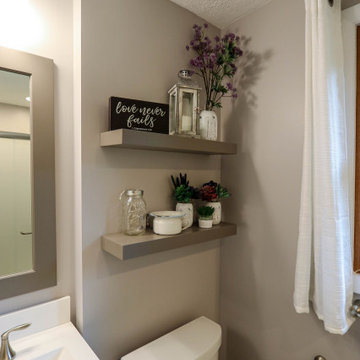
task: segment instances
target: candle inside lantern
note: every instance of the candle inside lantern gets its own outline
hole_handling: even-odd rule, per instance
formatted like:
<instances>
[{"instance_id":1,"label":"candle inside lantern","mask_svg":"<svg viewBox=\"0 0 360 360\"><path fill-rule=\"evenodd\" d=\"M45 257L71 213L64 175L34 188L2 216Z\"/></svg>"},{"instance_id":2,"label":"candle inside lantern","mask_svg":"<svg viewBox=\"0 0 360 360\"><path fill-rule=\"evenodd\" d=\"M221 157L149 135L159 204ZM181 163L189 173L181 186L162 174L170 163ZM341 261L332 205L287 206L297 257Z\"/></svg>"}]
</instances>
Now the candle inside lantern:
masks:
<instances>
[{"instance_id":1,"label":"candle inside lantern","mask_svg":"<svg viewBox=\"0 0 360 360\"><path fill-rule=\"evenodd\" d=\"M192 127L192 120L191 116L187 115L183 115L182 118L182 131L191 131Z\"/></svg>"},{"instance_id":2,"label":"candle inside lantern","mask_svg":"<svg viewBox=\"0 0 360 360\"><path fill-rule=\"evenodd\" d=\"M191 106L191 94L189 93L184 92L182 114L183 112L182 119L182 127L181 131L188 132L192 130L192 125Z\"/></svg>"}]
</instances>

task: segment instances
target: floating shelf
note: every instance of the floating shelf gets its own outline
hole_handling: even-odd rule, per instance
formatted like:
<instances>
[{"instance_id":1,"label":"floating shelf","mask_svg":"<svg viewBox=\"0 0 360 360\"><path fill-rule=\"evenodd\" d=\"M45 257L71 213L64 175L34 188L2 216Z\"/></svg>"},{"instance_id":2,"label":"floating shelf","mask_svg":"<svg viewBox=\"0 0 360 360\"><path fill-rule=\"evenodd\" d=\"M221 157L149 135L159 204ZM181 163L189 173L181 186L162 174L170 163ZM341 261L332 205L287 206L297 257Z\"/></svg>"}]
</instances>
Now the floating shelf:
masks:
<instances>
[{"instance_id":1,"label":"floating shelf","mask_svg":"<svg viewBox=\"0 0 360 360\"><path fill-rule=\"evenodd\" d=\"M155 235L152 231L147 231L144 235L134 236L130 236L120 233L115 233L102 236L102 249L121 260L124 260L164 251L183 247L222 238L236 234L236 225L229 223L222 223L210 229L201 229L196 226L194 226L184 231L178 235L166 236Z\"/></svg>"},{"instance_id":2,"label":"floating shelf","mask_svg":"<svg viewBox=\"0 0 360 360\"><path fill-rule=\"evenodd\" d=\"M194 153L212 155L216 155L236 154L237 150L237 144L216 141L212 141L200 139L155 133L151 133L126 129L120 129L101 133L101 147L117 147L131 149L137 149L157 151L177 152L188 153Z\"/></svg>"}]
</instances>

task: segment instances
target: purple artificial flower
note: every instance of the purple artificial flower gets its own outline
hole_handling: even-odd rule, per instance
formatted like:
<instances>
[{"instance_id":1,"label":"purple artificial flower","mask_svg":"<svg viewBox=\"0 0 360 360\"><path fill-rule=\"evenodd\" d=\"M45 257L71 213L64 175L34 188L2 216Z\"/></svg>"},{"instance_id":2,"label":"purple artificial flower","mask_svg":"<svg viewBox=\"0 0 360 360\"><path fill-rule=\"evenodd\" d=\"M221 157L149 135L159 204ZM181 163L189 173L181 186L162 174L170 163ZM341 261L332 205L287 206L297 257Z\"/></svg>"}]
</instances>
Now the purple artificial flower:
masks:
<instances>
[{"instance_id":1,"label":"purple artificial flower","mask_svg":"<svg viewBox=\"0 0 360 360\"><path fill-rule=\"evenodd\" d=\"M192 66L196 68L200 68L203 67L203 62L201 58L202 57L197 57L190 60L191 67Z\"/></svg>"},{"instance_id":2,"label":"purple artificial flower","mask_svg":"<svg viewBox=\"0 0 360 360\"><path fill-rule=\"evenodd\" d=\"M191 59L190 62L191 66L193 66L195 68L199 67L198 66L198 61L195 59Z\"/></svg>"},{"instance_id":3,"label":"purple artificial flower","mask_svg":"<svg viewBox=\"0 0 360 360\"><path fill-rule=\"evenodd\" d=\"M203 67L204 65L204 63L201 57L199 56L197 57L198 67Z\"/></svg>"},{"instance_id":4,"label":"purple artificial flower","mask_svg":"<svg viewBox=\"0 0 360 360\"><path fill-rule=\"evenodd\" d=\"M238 47L234 47L236 48L234 50L236 55L238 56L242 56L243 55L243 51Z\"/></svg>"},{"instance_id":5,"label":"purple artificial flower","mask_svg":"<svg viewBox=\"0 0 360 360\"><path fill-rule=\"evenodd\" d=\"M194 39L197 40L201 40L202 35L201 34L201 30L197 29L195 31Z\"/></svg>"},{"instance_id":6,"label":"purple artificial flower","mask_svg":"<svg viewBox=\"0 0 360 360\"><path fill-rule=\"evenodd\" d=\"M215 46L212 46L212 40L207 36L206 31L210 26L205 22L202 26L195 24L193 26L194 33L190 42L186 47L187 51L191 50L195 52L195 56L190 61L190 65L195 71L191 72L197 74L203 77L205 82L211 85L206 90L206 109L211 111L214 106L221 106L220 99L227 94L235 99L238 97L237 90L230 81L225 82L225 78L231 79L237 70L235 63L238 57L242 56L243 52L238 45L240 42L240 37L232 33L227 33L221 39L218 35L214 37ZM217 99L213 102L211 99Z\"/></svg>"},{"instance_id":7,"label":"purple artificial flower","mask_svg":"<svg viewBox=\"0 0 360 360\"><path fill-rule=\"evenodd\" d=\"M205 38L204 36L204 40L208 46L209 45L211 44L211 40L206 36Z\"/></svg>"},{"instance_id":8,"label":"purple artificial flower","mask_svg":"<svg viewBox=\"0 0 360 360\"><path fill-rule=\"evenodd\" d=\"M207 56L207 68L211 69L215 69L214 68L216 61L216 55L213 53L209 53L211 54Z\"/></svg>"}]
</instances>

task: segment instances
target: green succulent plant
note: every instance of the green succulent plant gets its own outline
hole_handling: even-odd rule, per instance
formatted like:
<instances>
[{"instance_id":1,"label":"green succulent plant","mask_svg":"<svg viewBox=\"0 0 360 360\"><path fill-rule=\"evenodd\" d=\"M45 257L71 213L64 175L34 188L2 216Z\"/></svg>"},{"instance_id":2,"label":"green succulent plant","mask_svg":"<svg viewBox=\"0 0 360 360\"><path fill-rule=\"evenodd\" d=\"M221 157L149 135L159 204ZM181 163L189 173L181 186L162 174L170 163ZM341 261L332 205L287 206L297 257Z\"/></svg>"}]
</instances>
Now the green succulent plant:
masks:
<instances>
[{"instance_id":1,"label":"green succulent plant","mask_svg":"<svg viewBox=\"0 0 360 360\"><path fill-rule=\"evenodd\" d=\"M199 199L200 197L200 190L196 188L189 185L189 181L186 172L183 176L180 172L179 176L173 177L175 176L171 176L171 180L174 187L174 192L175 200L178 202L183 202L188 203L193 199Z\"/></svg>"},{"instance_id":2,"label":"green succulent plant","mask_svg":"<svg viewBox=\"0 0 360 360\"><path fill-rule=\"evenodd\" d=\"M185 186L189 187L189 180L187 178L187 174L182 175L180 172L179 177L177 175L175 179L174 176L171 175L171 178L174 188L175 189L181 186L181 185L185 185Z\"/></svg>"},{"instance_id":3,"label":"green succulent plant","mask_svg":"<svg viewBox=\"0 0 360 360\"><path fill-rule=\"evenodd\" d=\"M216 190L217 196L218 194L218 199L222 199L229 198L230 196L230 194L227 189L219 184L218 183Z\"/></svg>"},{"instance_id":4,"label":"green succulent plant","mask_svg":"<svg viewBox=\"0 0 360 360\"><path fill-rule=\"evenodd\" d=\"M193 192L191 188L189 186L185 185L181 185L177 187L176 187L174 192L175 198L176 201L180 203L190 203L192 198Z\"/></svg>"},{"instance_id":5,"label":"green succulent plant","mask_svg":"<svg viewBox=\"0 0 360 360\"><path fill-rule=\"evenodd\" d=\"M211 219L213 214L215 210L213 207L209 206L202 206L197 209L197 213L198 212L200 218L203 219Z\"/></svg>"}]
</instances>

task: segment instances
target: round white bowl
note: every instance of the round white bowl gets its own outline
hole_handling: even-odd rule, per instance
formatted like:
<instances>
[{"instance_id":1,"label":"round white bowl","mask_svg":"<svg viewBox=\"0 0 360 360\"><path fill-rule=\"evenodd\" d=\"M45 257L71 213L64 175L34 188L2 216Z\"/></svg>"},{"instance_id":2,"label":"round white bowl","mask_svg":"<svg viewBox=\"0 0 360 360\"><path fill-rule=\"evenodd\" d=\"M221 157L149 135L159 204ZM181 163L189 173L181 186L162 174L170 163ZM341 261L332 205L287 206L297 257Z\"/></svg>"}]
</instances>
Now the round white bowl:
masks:
<instances>
[{"instance_id":1,"label":"round white bowl","mask_svg":"<svg viewBox=\"0 0 360 360\"><path fill-rule=\"evenodd\" d=\"M183 212L177 211L156 211L149 214L154 217L153 224L153 230L155 234L162 235L173 235L181 233L182 229L182 219L184 215Z\"/></svg>"}]
</instances>

